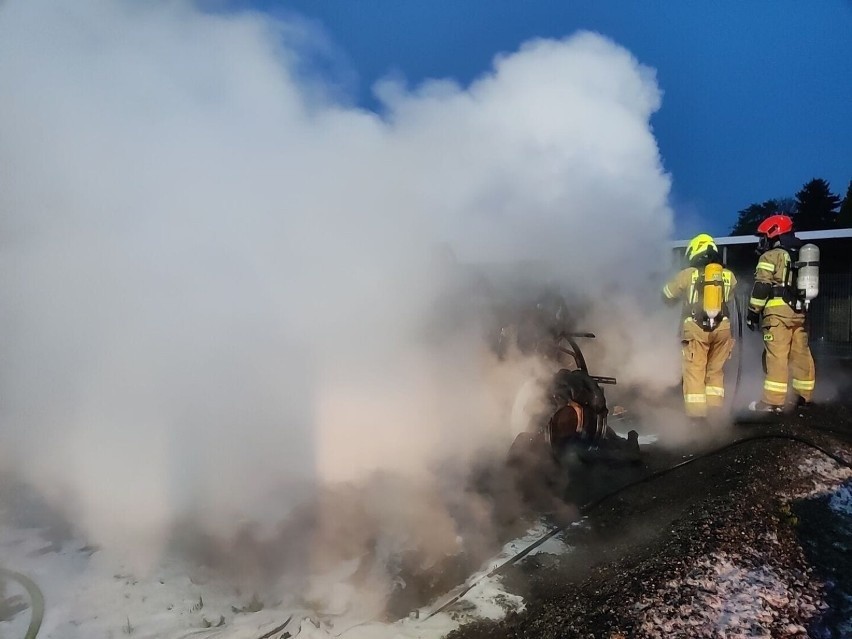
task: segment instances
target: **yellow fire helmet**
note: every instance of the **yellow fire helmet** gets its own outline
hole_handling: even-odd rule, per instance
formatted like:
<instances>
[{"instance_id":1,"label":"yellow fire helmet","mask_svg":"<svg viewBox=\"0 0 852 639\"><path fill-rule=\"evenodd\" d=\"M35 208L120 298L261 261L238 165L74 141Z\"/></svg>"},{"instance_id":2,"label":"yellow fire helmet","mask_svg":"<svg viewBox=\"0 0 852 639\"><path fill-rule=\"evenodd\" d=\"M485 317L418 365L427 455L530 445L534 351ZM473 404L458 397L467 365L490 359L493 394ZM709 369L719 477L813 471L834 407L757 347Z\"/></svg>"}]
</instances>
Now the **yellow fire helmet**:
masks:
<instances>
[{"instance_id":1,"label":"yellow fire helmet","mask_svg":"<svg viewBox=\"0 0 852 639\"><path fill-rule=\"evenodd\" d=\"M718 253L718 249L713 238L707 234L699 234L692 239L687 246L685 253L686 258L690 262L696 258L709 250Z\"/></svg>"}]
</instances>

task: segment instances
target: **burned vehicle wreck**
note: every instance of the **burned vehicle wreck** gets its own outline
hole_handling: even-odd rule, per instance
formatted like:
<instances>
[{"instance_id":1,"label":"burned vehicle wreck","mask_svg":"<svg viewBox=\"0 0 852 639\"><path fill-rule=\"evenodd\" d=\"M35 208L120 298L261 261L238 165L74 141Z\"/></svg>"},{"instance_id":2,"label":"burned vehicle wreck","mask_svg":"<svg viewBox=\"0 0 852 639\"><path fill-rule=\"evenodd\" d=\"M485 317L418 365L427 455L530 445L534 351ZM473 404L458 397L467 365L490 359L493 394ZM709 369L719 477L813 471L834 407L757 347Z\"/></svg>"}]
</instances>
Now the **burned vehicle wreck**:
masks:
<instances>
[{"instance_id":1,"label":"burned vehicle wreck","mask_svg":"<svg viewBox=\"0 0 852 639\"><path fill-rule=\"evenodd\" d=\"M596 339L594 333L570 331L573 321L562 295L547 290L535 303L521 308L511 322L501 325L495 344L498 355L504 358L512 345L525 355L534 355L548 363L555 371L546 382L541 403L530 417L523 431L516 435L508 454L509 464L532 474L565 472L571 465L599 463L614 464L639 463L641 454L636 430L630 430L624 438L609 426L610 417L624 422L625 410L618 406L611 415L603 386L617 384L616 378L592 375L578 340Z\"/></svg>"},{"instance_id":2,"label":"burned vehicle wreck","mask_svg":"<svg viewBox=\"0 0 852 639\"><path fill-rule=\"evenodd\" d=\"M555 463L564 466L571 458L586 463L604 462L613 463L635 462L639 459L638 434L632 431L622 438L608 425L611 418L623 421L624 409L610 411L603 386L616 384L616 379L591 374L579 341L595 339L595 334L576 330L582 323L566 302L559 285L534 264L515 265L510 269L459 264L453 259L445 258L446 281L452 284L441 298L442 316L452 317L456 325L474 324L483 330L491 350L501 360L519 355L544 363L545 379L529 379L527 389L521 388L518 393L531 392L537 396L534 412L525 417L523 427L513 423L509 458L513 466L528 458L538 458L537 467ZM571 294L577 309L590 306L582 296ZM441 335L446 325L435 327L435 334Z\"/></svg>"},{"instance_id":3,"label":"burned vehicle wreck","mask_svg":"<svg viewBox=\"0 0 852 639\"><path fill-rule=\"evenodd\" d=\"M559 369L553 376L546 391L544 406L531 421L527 430L517 435L509 452L510 463L523 463L525 458L541 459L547 456L562 465L574 460L586 463L604 462L609 463L631 463L640 461L638 433L631 429L624 438L609 426L610 413L603 386L616 384L616 378L591 375L576 337L594 339L594 335L590 333L561 334L555 341L555 348L562 357L570 358L570 365ZM620 420L625 413L619 407L615 416Z\"/></svg>"}]
</instances>

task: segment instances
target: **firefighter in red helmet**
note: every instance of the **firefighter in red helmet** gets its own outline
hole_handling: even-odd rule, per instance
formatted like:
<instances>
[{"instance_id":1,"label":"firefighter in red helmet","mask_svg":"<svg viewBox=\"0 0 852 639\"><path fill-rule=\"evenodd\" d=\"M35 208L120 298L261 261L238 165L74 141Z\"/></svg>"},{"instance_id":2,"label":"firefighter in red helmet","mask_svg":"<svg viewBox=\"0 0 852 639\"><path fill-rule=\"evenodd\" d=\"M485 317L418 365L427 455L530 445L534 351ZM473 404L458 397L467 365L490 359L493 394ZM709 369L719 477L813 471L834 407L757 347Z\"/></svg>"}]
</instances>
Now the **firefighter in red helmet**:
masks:
<instances>
[{"instance_id":1,"label":"firefighter in red helmet","mask_svg":"<svg viewBox=\"0 0 852 639\"><path fill-rule=\"evenodd\" d=\"M765 219L757 228L759 260L756 267L755 280L748 306L747 325L752 331L761 326L764 343L763 359L765 376L762 399L751 403L750 410L774 413L783 413L790 383L799 407L809 407L815 386L815 367L809 346L806 325L806 306L797 289L794 273L798 264L798 253L803 243L793 234L793 221L788 215L776 214Z\"/></svg>"}]
</instances>

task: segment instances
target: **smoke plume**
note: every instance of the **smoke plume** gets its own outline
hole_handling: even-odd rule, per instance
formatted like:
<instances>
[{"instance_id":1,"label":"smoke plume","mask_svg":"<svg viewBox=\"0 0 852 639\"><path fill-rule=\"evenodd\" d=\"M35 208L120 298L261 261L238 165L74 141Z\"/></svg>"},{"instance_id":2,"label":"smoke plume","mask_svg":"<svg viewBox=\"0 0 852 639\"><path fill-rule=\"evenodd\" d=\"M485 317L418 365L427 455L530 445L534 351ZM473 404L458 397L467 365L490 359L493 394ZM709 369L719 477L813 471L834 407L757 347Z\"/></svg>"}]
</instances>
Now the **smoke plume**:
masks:
<instances>
[{"instance_id":1,"label":"smoke plume","mask_svg":"<svg viewBox=\"0 0 852 639\"><path fill-rule=\"evenodd\" d=\"M543 276L583 300L584 328L598 332L594 367L654 393L678 380L676 324L656 311L672 217L667 201L670 185L649 123L662 98L653 72L618 45L595 33L579 33L561 40L535 40L495 57L492 67L468 85L437 78L412 87L391 78L377 83L378 112L355 107L308 64L322 36L307 26L250 12L206 12L188 2L6 0L0 7L0 404L0 460L40 487L93 541L146 545L179 517L192 514L207 531L232 532L246 521L275 524L318 484L359 480L378 470L426 479L439 458L471 459L482 446L504 445L512 397L529 372L528 363L499 364L481 337L473 298L457 274L533 261L544 265ZM673 356L659 354L665 340L673 345Z\"/></svg>"}]
</instances>

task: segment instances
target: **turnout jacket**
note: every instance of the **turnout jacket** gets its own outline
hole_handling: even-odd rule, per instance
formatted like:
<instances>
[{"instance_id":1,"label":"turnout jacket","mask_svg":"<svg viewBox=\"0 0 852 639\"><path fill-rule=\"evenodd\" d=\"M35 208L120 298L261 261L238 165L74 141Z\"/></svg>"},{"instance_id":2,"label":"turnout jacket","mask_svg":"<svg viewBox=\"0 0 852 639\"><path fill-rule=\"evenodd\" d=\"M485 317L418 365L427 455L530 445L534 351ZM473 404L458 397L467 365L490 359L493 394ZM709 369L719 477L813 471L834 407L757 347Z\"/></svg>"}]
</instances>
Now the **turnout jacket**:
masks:
<instances>
[{"instance_id":1,"label":"turnout jacket","mask_svg":"<svg viewBox=\"0 0 852 639\"><path fill-rule=\"evenodd\" d=\"M782 247L774 247L761 255L756 266L755 279L749 303L749 310L755 313L763 313L764 317L769 316L776 316L790 318L803 317L804 313L794 310L785 298L785 291L792 296L793 278L792 259L790 253Z\"/></svg>"}]
</instances>

